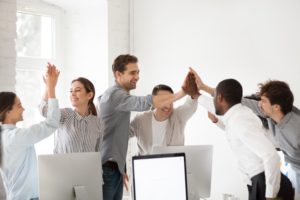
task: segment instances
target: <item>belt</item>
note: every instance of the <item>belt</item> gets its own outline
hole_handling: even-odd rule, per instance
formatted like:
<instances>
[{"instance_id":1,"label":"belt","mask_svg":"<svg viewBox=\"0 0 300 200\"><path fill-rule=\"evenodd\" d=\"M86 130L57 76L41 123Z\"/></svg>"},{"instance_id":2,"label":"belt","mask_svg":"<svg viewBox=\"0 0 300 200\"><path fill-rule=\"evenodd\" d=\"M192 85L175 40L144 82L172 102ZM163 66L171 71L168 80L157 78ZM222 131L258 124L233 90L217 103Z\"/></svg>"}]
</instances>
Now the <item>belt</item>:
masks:
<instances>
[{"instance_id":1,"label":"belt","mask_svg":"<svg viewBox=\"0 0 300 200\"><path fill-rule=\"evenodd\" d=\"M112 161L108 161L106 162L101 166L110 168L114 170L118 170L118 164L116 162Z\"/></svg>"}]
</instances>

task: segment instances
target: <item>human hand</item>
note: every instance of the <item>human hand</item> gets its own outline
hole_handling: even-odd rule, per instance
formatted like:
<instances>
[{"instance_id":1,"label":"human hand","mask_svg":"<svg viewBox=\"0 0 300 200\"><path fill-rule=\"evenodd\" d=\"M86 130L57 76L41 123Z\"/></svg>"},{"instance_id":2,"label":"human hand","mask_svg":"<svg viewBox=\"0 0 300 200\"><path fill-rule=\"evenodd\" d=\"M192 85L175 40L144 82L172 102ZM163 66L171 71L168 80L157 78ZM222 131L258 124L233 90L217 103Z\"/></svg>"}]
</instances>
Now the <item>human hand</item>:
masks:
<instances>
[{"instance_id":1,"label":"human hand","mask_svg":"<svg viewBox=\"0 0 300 200\"><path fill-rule=\"evenodd\" d=\"M46 73L43 77L44 82L48 88L55 88L60 72L56 67L55 65L48 63L47 65L47 69Z\"/></svg>"},{"instance_id":2,"label":"human hand","mask_svg":"<svg viewBox=\"0 0 300 200\"><path fill-rule=\"evenodd\" d=\"M126 173L124 174L123 175L123 181L126 191L129 191L129 178L127 173Z\"/></svg>"},{"instance_id":3,"label":"human hand","mask_svg":"<svg viewBox=\"0 0 300 200\"><path fill-rule=\"evenodd\" d=\"M213 123L217 123L218 122L218 118L213 114L210 112L208 112L208 117Z\"/></svg>"},{"instance_id":4,"label":"human hand","mask_svg":"<svg viewBox=\"0 0 300 200\"><path fill-rule=\"evenodd\" d=\"M194 99L199 97L200 95L195 79L195 77L193 73L189 72L186 77L184 82L182 88L185 93L189 95Z\"/></svg>"},{"instance_id":5,"label":"human hand","mask_svg":"<svg viewBox=\"0 0 300 200\"><path fill-rule=\"evenodd\" d=\"M196 71L191 67L189 67L190 73L192 73L194 75L196 84L198 88L198 90L204 90L206 85L204 83Z\"/></svg>"}]
</instances>

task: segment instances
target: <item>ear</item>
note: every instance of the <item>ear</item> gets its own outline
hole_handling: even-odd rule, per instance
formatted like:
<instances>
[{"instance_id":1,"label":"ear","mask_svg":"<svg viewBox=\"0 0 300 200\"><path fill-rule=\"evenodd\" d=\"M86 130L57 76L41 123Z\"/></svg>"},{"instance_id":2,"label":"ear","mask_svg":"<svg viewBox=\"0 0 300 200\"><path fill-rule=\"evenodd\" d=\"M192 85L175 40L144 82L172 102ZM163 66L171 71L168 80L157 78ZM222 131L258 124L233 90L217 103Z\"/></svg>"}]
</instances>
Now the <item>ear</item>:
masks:
<instances>
[{"instance_id":1,"label":"ear","mask_svg":"<svg viewBox=\"0 0 300 200\"><path fill-rule=\"evenodd\" d=\"M222 102L223 100L224 99L222 94L217 94L216 98L218 102Z\"/></svg>"},{"instance_id":2,"label":"ear","mask_svg":"<svg viewBox=\"0 0 300 200\"><path fill-rule=\"evenodd\" d=\"M281 111L281 106L279 104L275 104L273 105L275 110L277 111Z\"/></svg>"},{"instance_id":3,"label":"ear","mask_svg":"<svg viewBox=\"0 0 300 200\"><path fill-rule=\"evenodd\" d=\"M116 71L115 73L115 77L117 81L121 76L123 74L119 71Z\"/></svg>"},{"instance_id":4,"label":"ear","mask_svg":"<svg viewBox=\"0 0 300 200\"><path fill-rule=\"evenodd\" d=\"M89 92L88 94L88 98L91 99L94 95L94 93L93 92Z\"/></svg>"}]
</instances>

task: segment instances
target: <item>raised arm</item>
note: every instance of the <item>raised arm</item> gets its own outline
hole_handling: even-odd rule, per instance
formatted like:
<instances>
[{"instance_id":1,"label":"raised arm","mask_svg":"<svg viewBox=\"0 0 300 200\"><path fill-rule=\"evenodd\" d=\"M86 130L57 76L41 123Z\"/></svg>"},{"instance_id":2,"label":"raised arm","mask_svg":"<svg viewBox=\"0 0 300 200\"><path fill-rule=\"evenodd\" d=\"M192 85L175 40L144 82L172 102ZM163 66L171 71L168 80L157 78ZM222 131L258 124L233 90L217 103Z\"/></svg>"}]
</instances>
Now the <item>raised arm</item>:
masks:
<instances>
[{"instance_id":1,"label":"raised arm","mask_svg":"<svg viewBox=\"0 0 300 200\"><path fill-rule=\"evenodd\" d=\"M172 103L180 99L186 95L190 95L192 99L196 99L198 98L200 94L196 84L195 75L191 72L189 72L186 76L182 86L182 89L177 92L173 94L157 95L156 94L153 98L153 104L155 108L158 108L163 107Z\"/></svg>"},{"instance_id":2,"label":"raised arm","mask_svg":"<svg viewBox=\"0 0 300 200\"><path fill-rule=\"evenodd\" d=\"M19 129L17 130L15 136L16 136L14 141L16 144L23 145L32 145L38 142L52 134L58 127L59 125L60 114L58 106L58 102L56 98L55 91L55 89L57 81L59 74L59 72L54 65L52 65L48 64L47 69L46 75L44 77L44 82L46 85L47 91L46 95L49 106L45 121L39 123L31 126L29 128L25 128Z\"/></svg>"},{"instance_id":3,"label":"raised arm","mask_svg":"<svg viewBox=\"0 0 300 200\"><path fill-rule=\"evenodd\" d=\"M45 101L49 99L50 98L56 98L55 94L55 90L58 79L60 72L56 67L55 65L48 63L47 66L47 72L43 78L44 82L46 85L44 94L43 98Z\"/></svg>"},{"instance_id":4,"label":"raised arm","mask_svg":"<svg viewBox=\"0 0 300 200\"><path fill-rule=\"evenodd\" d=\"M55 98L56 94L55 95L55 90L57 82L60 72L56 67L55 65L48 63L47 65L47 69L46 73L43 77L43 79L45 84L45 88L41 103L39 106L40 113L45 117L47 116L48 104L48 99L51 98Z\"/></svg>"}]
</instances>

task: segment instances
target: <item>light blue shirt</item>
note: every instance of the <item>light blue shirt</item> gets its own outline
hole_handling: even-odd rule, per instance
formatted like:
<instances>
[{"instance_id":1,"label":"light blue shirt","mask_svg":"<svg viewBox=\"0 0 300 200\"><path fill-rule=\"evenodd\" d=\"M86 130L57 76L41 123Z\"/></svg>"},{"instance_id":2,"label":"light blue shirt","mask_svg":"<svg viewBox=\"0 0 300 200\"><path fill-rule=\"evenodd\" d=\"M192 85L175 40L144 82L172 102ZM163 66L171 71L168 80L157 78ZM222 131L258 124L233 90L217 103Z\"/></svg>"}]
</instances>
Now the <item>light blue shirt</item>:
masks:
<instances>
[{"instance_id":1,"label":"light blue shirt","mask_svg":"<svg viewBox=\"0 0 300 200\"><path fill-rule=\"evenodd\" d=\"M2 168L0 169L7 195L7 200L28 200L39 196L38 191L37 161L34 144L42 140L52 134L59 126L60 114L57 99L48 99L49 107L46 120L31 126L28 128L18 128L14 125L10 124L6 124L2 125L2 136L3 158Z\"/></svg>"}]
</instances>

